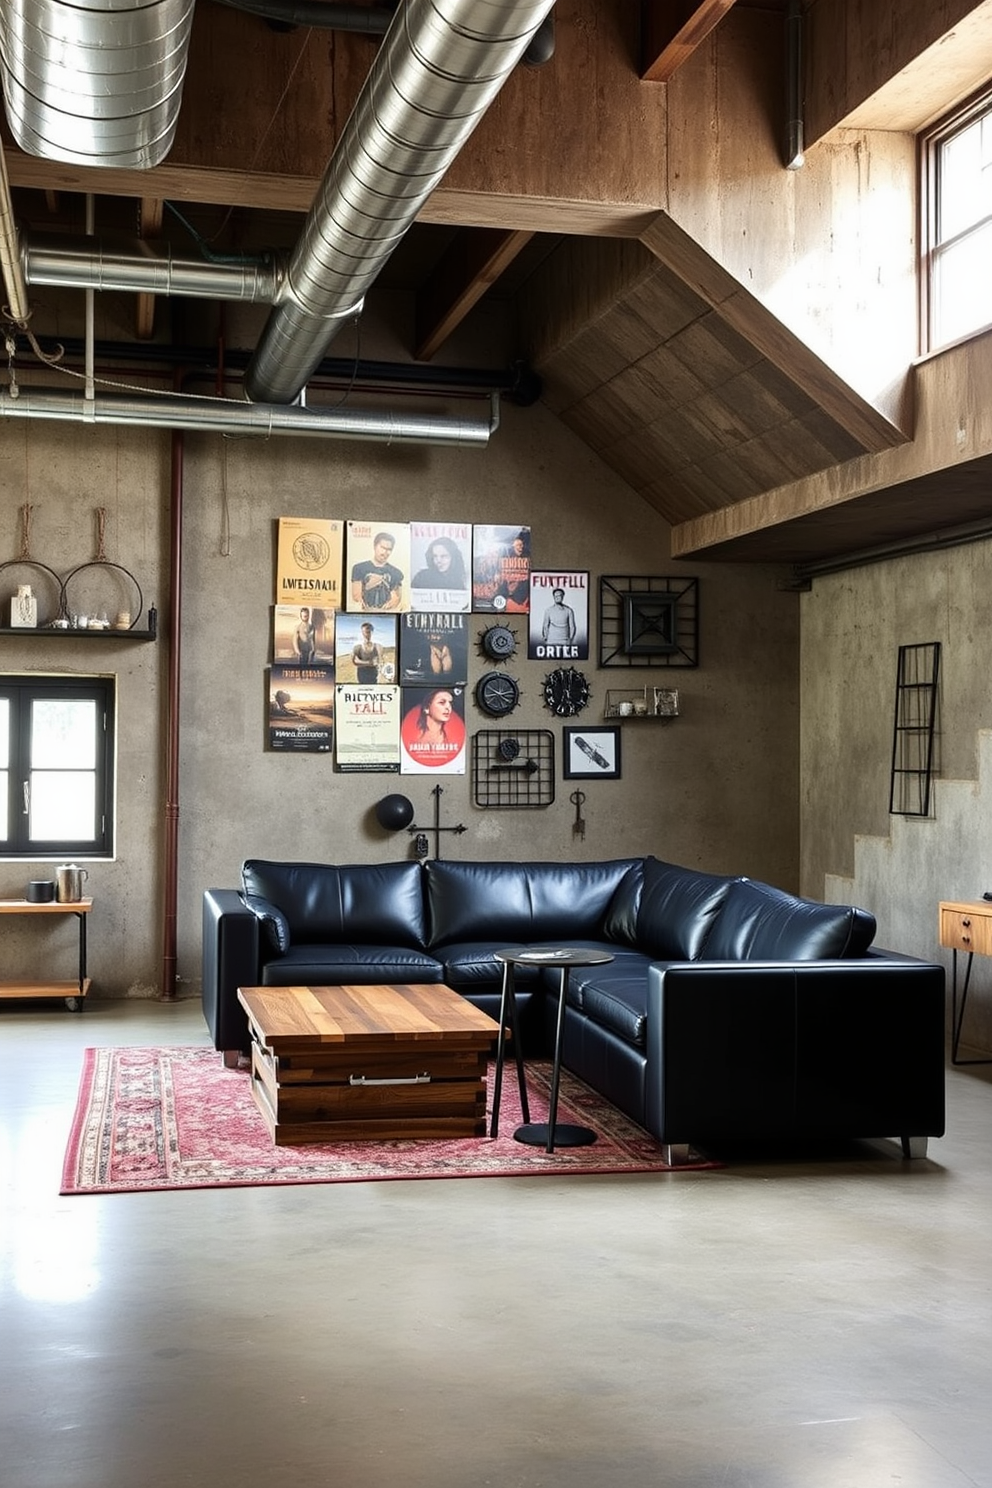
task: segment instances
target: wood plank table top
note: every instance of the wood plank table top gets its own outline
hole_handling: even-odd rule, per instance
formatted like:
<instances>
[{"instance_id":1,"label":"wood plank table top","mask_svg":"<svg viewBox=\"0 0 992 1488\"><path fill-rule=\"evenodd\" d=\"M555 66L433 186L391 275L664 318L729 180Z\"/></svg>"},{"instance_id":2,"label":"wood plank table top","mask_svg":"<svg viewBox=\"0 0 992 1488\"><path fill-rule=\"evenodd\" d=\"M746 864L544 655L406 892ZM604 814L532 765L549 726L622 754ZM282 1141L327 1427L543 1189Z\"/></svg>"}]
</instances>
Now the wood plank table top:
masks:
<instances>
[{"instance_id":1,"label":"wood plank table top","mask_svg":"<svg viewBox=\"0 0 992 1488\"><path fill-rule=\"evenodd\" d=\"M467 1039L488 1042L498 1034L499 1024L444 984L378 984L362 985L270 987L239 987L237 995L265 1044L277 1052L283 1045L302 1046L395 1042L438 1043Z\"/></svg>"}]
</instances>

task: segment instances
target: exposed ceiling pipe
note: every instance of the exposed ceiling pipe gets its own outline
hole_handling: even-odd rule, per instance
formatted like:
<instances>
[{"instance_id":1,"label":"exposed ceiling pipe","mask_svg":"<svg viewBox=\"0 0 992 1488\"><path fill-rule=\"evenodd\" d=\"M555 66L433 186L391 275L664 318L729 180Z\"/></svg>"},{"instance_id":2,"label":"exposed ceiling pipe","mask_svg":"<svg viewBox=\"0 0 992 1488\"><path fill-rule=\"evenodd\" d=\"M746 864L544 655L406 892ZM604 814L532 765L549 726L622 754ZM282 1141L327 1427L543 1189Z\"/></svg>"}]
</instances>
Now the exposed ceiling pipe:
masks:
<instances>
[{"instance_id":1,"label":"exposed ceiling pipe","mask_svg":"<svg viewBox=\"0 0 992 1488\"><path fill-rule=\"evenodd\" d=\"M18 235L13 213L5 153L0 142L0 267L6 292L6 312L15 323L22 327L26 325L30 314L30 309L25 281L18 254Z\"/></svg>"},{"instance_id":2,"label":"exposed ceiling pipe","mask_svg":"<svg viewBox=\"0 0 992 1488\"><path fill-rule=\"evenodd\" d=\"M231 7L262 17L285 27L302 26L376 36L384 35L395 13L396 5L367 7L335 3L331 0L219 0ZM548 15L534 34L521 59L525 66L536 67L545 65L555 53L555 28L553 16Z\"/></svg>"},{"instance_id":3,"label":"exposed ceiling pipe","mask_svg":"<svg viewBox=\"0 0 992 1488\"><path fill-rule=\"evenodd\" d=\"M530 407L541 397L542 383L539 375L521 361L504 368L441 365L360 358L339 357L323 359L313 380L335 385L343 384L382 394L401 390L415 396L452 393L462 397L487 398L493 391L518 407ZM217 346L175 342L163 343L99 340L96 344L97 359L108 366L151 363L187 369L190 374L213 375L218 365ZM61 348L65 361L81 358L85 350L82 337L37 336L37 344L47 356L57 356ZM224 346L224 363L228 372L242 372L250 359L250 351Z\"/></svg>"},{"instance_id":4,"label":"exposed ceiling pipe","mask_svg":"<svg viewBox=\"0 0 992 1488\"><path fill-rule=\"evenodd\" d=\"M277 303L285 280L285 256L273 254L262 260L243 262L218 262L174 255L170 248L137 242L125 249L87 238L83 246L66 247L64 239L21 236L20 262L24 278L29 285L149 293L157 295L270 304Z\"/></svg>"},{"instance_id":5,"label":"exposed ceiling pipe","mask_svg":"<svg viewBox=\"0 0 992 1488\"><path fill-rule=\"evenodd\" d=\"M251 400L290 404L304 388L342 322L360 313L365 294L472 132L554 4L552 0L407 0L392 22L328 166L287 271L287 297L270 315L246 374L245 391Z\"/></svg>"},{"instance_id":6,"label":"exposed ceiling pipe","mask_svg":"<svg viewBox=\"0 0 992 1488\"><path fill-rule=\"evenodd\" d=\"M27 153L74 164L144 169L162 163L174 139L186 66L194 0L31 0L4 0L0 10L0 70L8 120L16 143Z\"/></svg>"},{"instance_id":7,"label":"exposed ceiling pipe","mask_svg":"<svg viewBox=\"0 0 992 1488\"><path fill-rule=\"evenodd\" d=\"M461 420L435 415L402 415L359 409L256 405L185 396L102 393L93 401L71 389L20 389L16 396L0 390L0 417L22 417L55 421L197 430L234 434L269 436L279 434L382 442L392 444L427 444L450 446L485 446L499 423L498 394L490 394L490 420Z\"/></svg>"}]
</instances>

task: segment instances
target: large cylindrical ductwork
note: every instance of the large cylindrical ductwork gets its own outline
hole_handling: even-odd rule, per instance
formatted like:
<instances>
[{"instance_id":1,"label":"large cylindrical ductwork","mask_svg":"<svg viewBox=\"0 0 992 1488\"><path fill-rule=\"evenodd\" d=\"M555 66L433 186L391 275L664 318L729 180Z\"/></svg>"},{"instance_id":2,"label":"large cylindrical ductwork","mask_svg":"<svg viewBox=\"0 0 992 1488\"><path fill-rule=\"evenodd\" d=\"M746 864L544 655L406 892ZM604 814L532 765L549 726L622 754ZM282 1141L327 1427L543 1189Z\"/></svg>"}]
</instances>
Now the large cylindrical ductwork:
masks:
<instances>
[{"instance_id":1,"label":"large cylindrical ductwork","mask_svg":"<svg viewBox=\"0 0 992 1488\"><path fill-rule=\"evenodd\" d=\"M0 68L7 116L15 141L27 153L72 164L145 169L161 163L172 145L178 118L194 5L192 0L80 0L4 0L0 10Z\"/></svg>"},{"instance_id":2,"label":"large cylindrical ductwork","mask_svg":"<svg viewBox=\"0 0 992 1488\"><path fill-rule=\"evenodd\" d=\"M289 266L280 305L271 313L246 374L245 389L252 400L290 404L306 384L343 321L359 312L365 294L497 94L553 5L553 0L406 0L394 19L329 164Z\"/></svg>"}]
</instances>

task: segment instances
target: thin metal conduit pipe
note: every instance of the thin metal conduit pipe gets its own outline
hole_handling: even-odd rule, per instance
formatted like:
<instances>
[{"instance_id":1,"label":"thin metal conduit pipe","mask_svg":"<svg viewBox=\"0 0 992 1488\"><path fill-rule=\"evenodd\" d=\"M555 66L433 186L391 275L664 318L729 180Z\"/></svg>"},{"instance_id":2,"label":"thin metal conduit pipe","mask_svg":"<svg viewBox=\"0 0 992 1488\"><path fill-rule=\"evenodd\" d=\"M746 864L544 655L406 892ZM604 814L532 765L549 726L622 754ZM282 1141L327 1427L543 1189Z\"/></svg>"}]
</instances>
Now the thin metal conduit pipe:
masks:
<instances>
[{"instance_id":1,"label":"thin metal conduit pipe","mask_svg":"<svg viewBox=\"0 0 992 1488\"><path fill-rule=\"evenodd\" d=\"M16 398L0 390L0 417L22 417L55 421L186 429L271 436L276 434L372 441L391 444L426 444L457 447L485 447L499 424L498 394L490 394L490 420L483 422L428 415L398 416L387 411L309 408L298 406L239 404L204 398L155 395L102 393L98 399L89 400L72 390L21 390Z\"/></svg>"},{"instance_id":2,"label":"thin metal conduit pipe","mask_svg":"<svg viewBox=\"0 0 992 1488\"><path fill-rule=\"evenodd\" d=\"M168 630L168 682L167 695L165 769L162 999L169 1002L176 997L178 968L177 941L179 795L182 559L184 483L184 433L176 429L171 436L170 495L170 556ZM182 379L177 375L176 386Z\"/></svg>"},{"instance_id":3,"label":"thin metal conduit pipe","mask_svg":"<svg viewBox=\"0 0 992 1488\"><path fill-rule=\"evenodd\" d=\"M322 359L312 381L324 380L330 384L343 382L372 391L410 390L415 395L456 393L483 398L495 391L518 406L530 407L540 398L542 387L540 376L524 364L515 364L506 369L448 366L411 362L395 362L341 357ZM164 368L176 366L212 374L218 364L215 347L101 340L96 343L97 360L109 366L156 362ZM82 338L38 335L38 343L48 354L57 354L61 347L67 361L83 356ZM252 353L246 350L225 348L225 367L231 373L243 371Z\"/></svg>"},{"instance_id":4,"label":"thin metal conduit pipe","mask_svg":"<svg viewBox=\"0 0 992 1488\"><path fill-rule=\"evenodd\" d=\"M26 286L18 254L18 236L12 205L5 153L0 142L0 266L6 291L6 306L12 320L21 327L26 326L30 313Z\"/></svg>"}]
</instances>

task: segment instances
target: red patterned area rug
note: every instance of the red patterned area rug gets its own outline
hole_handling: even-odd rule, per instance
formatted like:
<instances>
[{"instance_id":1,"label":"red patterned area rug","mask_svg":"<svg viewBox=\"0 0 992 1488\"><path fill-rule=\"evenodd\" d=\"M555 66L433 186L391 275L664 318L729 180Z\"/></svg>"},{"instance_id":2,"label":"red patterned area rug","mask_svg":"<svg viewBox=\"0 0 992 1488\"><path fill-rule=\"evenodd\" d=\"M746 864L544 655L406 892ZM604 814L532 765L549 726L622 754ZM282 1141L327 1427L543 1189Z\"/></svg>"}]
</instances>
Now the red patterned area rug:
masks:
<instances>
[{"instance_id":1,"label":"red patterned area rug","mask_svg":"<svg viewBox=\"0 0 992 1488\"><path fill-rule=\"evenodd\" d=\"M522 1119L513 1067L504 1078L499 1137L434 1140L368 1141L276 1148L251 1095L249 1070L228 1070L215 1050L198 1047L86 1049L78 1102L64 1162L61 1194L70 1195L213 1187L345 1182L393 1179L653 1172L671 1172L656 1141L567 1072L562 1075L558 1119L594 1128L598 1140L590 1147L556 1150L553 1154L514 1142L512 1132ZM528 1089L532 1120L547 1120L550 1066L528 1064ZM721 1167L700 1159L677 1169Z\"/></svg>"}]
</instances>

